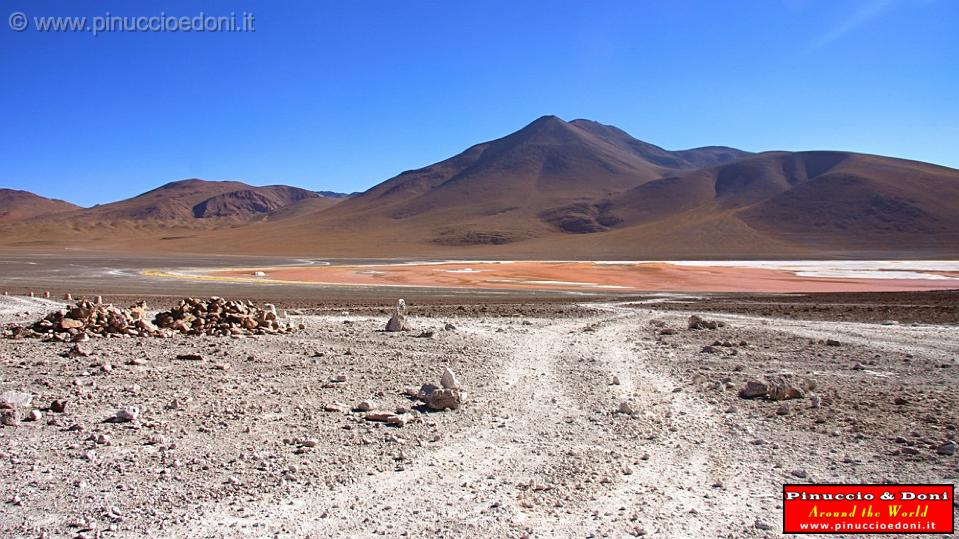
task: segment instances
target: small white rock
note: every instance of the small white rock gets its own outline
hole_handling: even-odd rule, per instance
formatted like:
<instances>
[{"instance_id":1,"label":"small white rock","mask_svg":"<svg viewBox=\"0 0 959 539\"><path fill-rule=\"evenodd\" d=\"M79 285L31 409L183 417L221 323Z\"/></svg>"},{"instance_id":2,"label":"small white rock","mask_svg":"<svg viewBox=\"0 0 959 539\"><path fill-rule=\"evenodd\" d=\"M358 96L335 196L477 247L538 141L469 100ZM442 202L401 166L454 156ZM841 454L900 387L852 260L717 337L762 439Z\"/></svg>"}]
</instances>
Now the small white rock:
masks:
<instances>
[{"instance_id":1,"label":"small white rock","mask_svg":"<svg viewBox=\"0 0 959 539\"><path fill-rule=\"evenodd\" d=\"M115 421L120 422L128 422L135 421L138 419L140 411L137 406L126 406L120 409L114 414Z\"/></svg>"},{"instance_id":2,"label":"small white rock","mask_svg":"<svg viewBox=\"0 0 959 539\"><path fill-rule=\"evenodd\" d=\"M447 367L445 367L442 375L440 381L441 386L446 389L460 389L460 384L452 370Z\"/></svg>"}]
</instances>

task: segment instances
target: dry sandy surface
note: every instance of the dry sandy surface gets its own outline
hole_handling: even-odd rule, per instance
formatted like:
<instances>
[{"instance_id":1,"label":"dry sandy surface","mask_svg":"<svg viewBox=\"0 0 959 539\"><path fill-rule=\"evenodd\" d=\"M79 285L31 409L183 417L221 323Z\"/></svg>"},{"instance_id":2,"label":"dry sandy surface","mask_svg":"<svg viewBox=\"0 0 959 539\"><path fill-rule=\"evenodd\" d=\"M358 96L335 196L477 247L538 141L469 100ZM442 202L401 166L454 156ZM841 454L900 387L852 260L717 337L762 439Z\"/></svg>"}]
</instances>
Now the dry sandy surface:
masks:
<instances>
[{"instance_id":1,"label":"dry sandy surface","mask_svg":"<svg viewBox=\"0 0 959 539\"><path fill-rule=\"evenodd\" d=\"M46 412L41 420L0 429L0 537L288 537L381 536L506 537L779 537L783 482L958 482L959 457L937 455L936 446L955 437L959 416L959 333L955 326L803 321L714 313L708 317L728 323L718 330L688 330L685 312L656 312L634 302L554 308L550 316L493 316L451 308L431 317L418 310L410 333L381 333L387 317L366 312L292 316L307 328L293 335L234 338L195 337L94 339L85 345L93 354L84 358L61 357L70 344L0 339L0 390L27 391L41 408L55 399L67 401L65 413ZM402 395L404 387L437 380L444 365L452 368L471 395L468 403L456 411L412 414L415 419L399 429L368 422L348 408L367 398L384 411L415 404ZM823 406L814 409L808 399L790 401L787 415L777 415L780 403L738 399L736 391L748 378L789 371L815 379ZM53 305L42 300L2 297L0 321L30 321ZM104 422L119 406L138 405L143 413L132 423ZM657 335L654 318L677 330L674 335ZM615 413L624 399L633 402L635 416ZM203 361L177 360L184 353L201 353ZM718 339L732 344L701 351ZM324 411L332 403L342 403L343 411Z\"/></svg>"}]
</instances>

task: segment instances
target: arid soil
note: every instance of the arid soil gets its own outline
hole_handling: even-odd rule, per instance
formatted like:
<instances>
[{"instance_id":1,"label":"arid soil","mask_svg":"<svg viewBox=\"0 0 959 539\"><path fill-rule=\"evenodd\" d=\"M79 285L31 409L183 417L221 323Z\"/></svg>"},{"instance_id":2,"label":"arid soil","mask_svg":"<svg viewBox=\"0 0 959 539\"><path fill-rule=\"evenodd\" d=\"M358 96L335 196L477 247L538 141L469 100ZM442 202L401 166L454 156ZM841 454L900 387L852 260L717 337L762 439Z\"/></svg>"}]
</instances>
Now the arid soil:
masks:
<instances>
[{"instance_id":1,"label":"arid soil","mask_svg":"<svg viewBox=\"0 0 959 539\"><path fill-rule=\"evenodd\" d=\"M717 295L701 297L693 300L678 298L647 305L651 308L666 310L691 310L746 314L766 317L811 320L855 321L883 323L959 324L959 290L942 290L940 291L909 292L859 293L750 295Z\"/></svg>"},{"instance_id":2,"label":"arid soil","mask_svg":"<svg viewBox=\"0 0 959 539\"><path fill-rule=\"evenodd\" d=\"M785 482L957 482L959 456L937 454L937 447L956 438L959 421L959 333L954 326L931 324L889 326L849 321L803 321L756 315L710 313L707 318L727 322L717 330L687 330L685 311L655 311L636 301L550 307L551 312L524 312L522 305L475 309L420 306L412 311L413 332L384 333L387 316L371 310L290 316L307 329L291 335L230 338L179 336L167 339L101 338L84 343L90 357L62 357L71 345L30 340L0 340L0 391L28 391L39 409L58 399L67 403L65 412L44 411L40 420L0 429L2 537L297 537L372 536L522 537L526 536L779 537L781 488ZM737 391L749 378L788 371L815 380L821 407L808 398L779 403L738 398ZM438 380L444 366L451 367L471 397L459 410L427 413L403 394L404 388ZM0 299L0 321L27 323L58 305L39 299L4 297ZM405 427L387 427L349 409L368 399L376 409L414 408ZM107 423L118 408L133 405L141 410L136 422ZM635 409L633 416L616 412L625 400ZM201 360L176 359L185 354L200 354Z\"/></svg>"}]
</instances>

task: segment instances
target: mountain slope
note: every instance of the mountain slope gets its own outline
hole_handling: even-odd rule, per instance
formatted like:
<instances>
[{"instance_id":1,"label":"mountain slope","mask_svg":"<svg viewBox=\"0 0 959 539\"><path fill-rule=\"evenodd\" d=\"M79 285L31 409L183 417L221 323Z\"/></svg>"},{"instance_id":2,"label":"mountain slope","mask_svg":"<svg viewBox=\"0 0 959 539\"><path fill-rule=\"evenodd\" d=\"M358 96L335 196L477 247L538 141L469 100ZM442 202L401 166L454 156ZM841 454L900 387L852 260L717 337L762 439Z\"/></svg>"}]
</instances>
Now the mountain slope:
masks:
<instances>
[{"instance_id":1,"label":"mountain slope","mask_svg":"<svg viewBox=\"0 0 959 539\"><path fill-rule=\"evenodd\" d=\"M914 161L845 152L767 152L755 154L717 145L674 152L636 139L617 128L586 120L565 121L548 115L507 136L479 144L436 164L402 173L358 195L333 199L287 186L253 187L237 182L178 181L128 200L41 220L0 225L0 245L25 247L86 244L144 251L212 252L309 256L384 257L469 257L530 259L801 258L939 258L959 256L959 170Z\"/></svg>"},{"instance_id":2,"label":"mountain slope","mask_svg":"<svg viewBox=\"0 0 959 539\"><path fill-rule=\"evenodd\" d=\"M460 246L489 244L500 245L548 234L552 225L540 218L543 213L561 206L610 197L676 170L689 169L698 160L721 161L747 155L742 151L705 149L674 153L633 139L618 129L585 120L566 122L554 116L544 116L516 132L505 137L473 146L457 156L421 169L405 172L341 204L317 217L324 227L355 228L358 214L364 226L374 223L384 227L398 226L432 236L427 240L441 245Z\"/></svg>"},{"instance_id":3,"label":"mountain slope","mask_svg":"<svg viewBox=\"0 0 959 539\"><path fill-rule=\"evenodd\" d=\"M693 171L648 182L618 196L594 204L587 209L613 223L604 234L585 234L590 237L567 242L567 249L586 250L598 243L618 253L627 254L626 246L652 257L821 256L953 256L959 253L959 171L914 161L841 152L768 152L723 165Z\"/></svg>"},{"instance_id":4,"label":"mountain slope","mask_svg":"<svg viewBox=\"0 0 959 539\"><path fill-rule=\"evenodd\" d=\"M60 214L80 209L79 206L60 200L46 198L27 191L0 188L0 223L9 222L36 217Z\"/></svg>"},{"instance_id":5,"label":"mountain slope","mask_svg":"<svg viewBox=\"0 0 959 539\"><path fill-rule=\"evenodd\" d=\"M719 146L673 152L635 139L619 129L585 120L564 121L546 116L507 137L475 145L458 155L425 168L405 172L333 208L253 225L250 230L226 231L217 237L226 245L238 245L241 232L246 242L259 235L286 238L286 245L353 256L495 256L529 258L716 258L878 256L959 256L959 171L925 163L845 152L769 152L754 154ZM271 249L264 243L254 248Z\"/></svg>"},{"instance_id":6,"label":"mountain slope","mask_svg":"<svg viewBox=\"0 0 959 539\"><path fill-rule=\"evenodd\" d=\"M83 219L149 221L172 221L189 220L195 217L193 208L206 200L231 192L249 190L252 186L236 181L209 181L197 179L189 179L171 182L132 198L94 207L85 212Z\"/></svg>"}]
</instances>

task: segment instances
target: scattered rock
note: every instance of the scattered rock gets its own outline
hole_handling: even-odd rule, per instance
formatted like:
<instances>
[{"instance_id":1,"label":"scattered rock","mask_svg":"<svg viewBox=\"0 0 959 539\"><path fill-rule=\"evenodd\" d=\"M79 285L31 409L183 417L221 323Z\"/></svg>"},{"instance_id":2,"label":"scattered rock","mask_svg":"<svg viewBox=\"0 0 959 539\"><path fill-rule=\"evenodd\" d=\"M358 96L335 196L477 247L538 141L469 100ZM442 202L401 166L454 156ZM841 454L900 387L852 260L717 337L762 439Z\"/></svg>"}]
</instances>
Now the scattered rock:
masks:
<instances>
[{"instance_id":1,"label":"scattered rock","mask_svg":"<svg viewBox=\"0 0 959 539\"><path fill-rule=\"evenodd\" d=\"M818 395L814 394L810 396L810 408L813 409L817 409L821 407L822 400L820 396Z\"/></svg>"},{"instance_id":2,"label":"scattered rock","mask_svg":"<svg viewBox=\"0 0 959 539\"><path fill-rule=\"evenodd\" d=\"M739 392L739 396L746 399L750 399L764 396L768 394L769 390L769 385L764 382L756 380L749 380Z\"/></svg>"},{"instance_id":3,"label":"scattered rock","mask_svg":"<svg viewBox=\"0 0 959 539\"><path fill-rule=\"evenodd\" d=\"M460 407L467 399L467 394L453 372L448 367L444 367L439 385L428 383L423 384L413 396L414 388L406 388L403 393L423 401L429 409L436 411L449 410L454 410Z\"/></svg>"},{"instance_id":4,"label":"scattered rock","mask_svg":"<svg viewBox=\"0 0 959 539\"><path fill-rule=\"evenodd\" d=\"M19 411L16 409L3 409L0 413L0 421L4 426L15 427L19 425L21 417Z\"/></svg>"},{"instance_id":5,"label":"scattered rock","mask_svg":"<svg viewBox=\"0 0 959 539\"><path fill-rule=\"evenodd\" d=\"M408 416L402 415L394 414L386 419L386 424L391 426L402 427L408 422Z\"/></svg>"},{"instance_id":6,"label":"scattered rock","mask_svg":"<svg viewBox=\"0 0 959 539\"><path fill-rule=\"evenodd\" d=\"M837 340L833 339L827 339L825 343L828 346L840 346L841 343Z\"/></svg>"},{"instance_id":7,"label":"scattered rock","mask_svg":"<svg viewBox=\"0 0 959 539\"><path fill-rule=\"evenodd\" d=\"M200 361L204 361L204 357L200 354L190 353L185 354L178 354L175 358L179 360Z\"/></svg>"},{"instance_id":8,"label":"scattered rock","mask_svg":"<svg viewBox=\"0 0 959 539\"><path fill-rule=\"evenodd\" d=\"M951 456L955 454L957 449L957 445L956 441L950 440L942 444L937 447L937 454L947 456Z\"/></svg>"},{"instance_id":9,"label":"scattered rock","mask_svg":"<svg viewBox=\"0 0 959 539\"><path fill-rule=\"evenodd\" d=\"M768 377L764 380L749 380L739 392L740 397L747 399L763 397L769 400L779 401L783 400L804 398L808 393L816 388L815 382L809 379L789 374L781 374Z\"/></svg>"},{"instance_id":10,"label":"scattered rock","mask_svg":"<svg viewBox=\"0 0 959 539\"><path fill-rule=\"evenodd\" d=\"M617 409L617 413L629 415L633 415L637 412L634 408L632 403L628 401L622 401L619 405Z\"/></svg>"},{"instance_id":11,"label":"scattered rock","mask_svg":"<svg viewBox=\"0 0 959 539\"><path fill-rule=\"evenodd\" d=\"M26 410L31 406L33 397L32 394L20 391L15 391L11 390L0 393L0 408L7 409Z\"/></svg>"},{"instance_id":12,"label":"scattered rock","mask_svg":"<svg viewBox=\"0 0 959 539\"><path fill-rule=\"evenodd\" d=\"M773 526L761 520L757 519L754 523L754 527L759 530L768 531L773 529Z\"/></svg>"},{"instance_id":13,"label":"scattered rock","mask_svg":"<svg viewBox=\"0 0 959 539\"><path fill-rule=\"evenodd\" d=\"M428 394L436 390L440 389L439 385L431 383L424 383L419 389L414 392L412 396L418 399L425 401Z\"/></svg>"},{"instance_id":14,"label":"scattered rock","mask_svg":"<svg viewBox=\"0 0 959 539\"><path fill-rule=\"evenodd\" d=\"M407 421L402 415L383 411L374 411L367 413L364 417L365 420L375 422L382 422L392 426L403 427Z\"/></svg>"},{"instance_id":15,"label":"scattered rock","mask_svg":"<svg viewBox=\"0 0 959 539\"><path fill-rule=\"evenodd\" d=\"M452 388L440 388L427 393L425 401L426 405L432 410L440 411L448 409L454 410L460 407L465 398L466 393L460 389Z\"/></svg>"},{"instance_id":16,"label":"scattered rock","mask_svg":"<svg viewBox=\"0 0 959 539\"><path fill-rule=\"evenodd\" d=\"M694 314L689 317L687 323L688 329L697 330L714 330L725 325L723 322L706 320L699 316Z\"/></svg>"},{"instance_id":17,"label":"scattered rock","mask_svg":"<svg viewBox=\"0 0 959 539\"><path fill-rule=\"evenodd\" d=\"M122 423L135 421L139 418L140 411L137 406L125 406L116 411L114 415L110 419L111 422Z\"/></svg>"},{"instance_id":18,"label":"scattered rock","mask_svg":"<svg viewBox=\"0 0 959 539\"><path fill-rule=\"evenodd\" d=\"M61 356L71 358L88 357L92 354L78 344L75 345L61 355Z\"/></svg>"},{"instance_id":19,"label":"scattered rock","mask_svg":"<svg viewBox=\"0 0 959 539\"><path fill-rule=\"evenodd\" d=\"M167 437L161 434L155 433L149 437L147 443L150 445L167 445L168 441Z\"/></svg>"},{"instance_id":20,"label":"scattered rock","mask_svg":"<svg viewBox=\"0 0 959 539\"><path fill-rule=\"evenodd\" d=\"M374 402L370 400L365 400L360 402L356 405L355 409L361 412L367 412L372 410L376 407Z\"/></svg>"}]
</instances>

